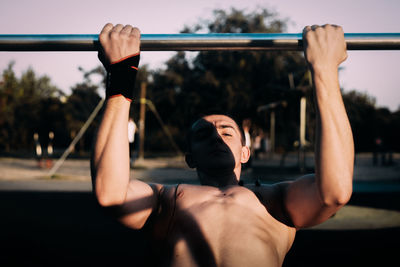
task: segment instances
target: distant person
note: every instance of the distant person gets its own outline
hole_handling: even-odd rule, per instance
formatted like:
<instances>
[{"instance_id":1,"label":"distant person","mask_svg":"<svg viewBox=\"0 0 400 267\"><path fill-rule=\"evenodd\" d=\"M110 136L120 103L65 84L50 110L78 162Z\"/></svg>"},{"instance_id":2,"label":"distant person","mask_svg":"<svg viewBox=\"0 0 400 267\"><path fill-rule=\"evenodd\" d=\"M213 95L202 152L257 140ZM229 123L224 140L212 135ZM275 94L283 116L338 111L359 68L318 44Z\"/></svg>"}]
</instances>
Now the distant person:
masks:
<instances>
[{"instance_id":1,"label":"distant person","mask_svg":"<svg viewBox=\"0 0 400 267\"><path fill-rule=\"evenodd\" d=\"M128 125L128 139L129 145L130 161L130 165L133 166L135 158L136 158L136 152L135 141L137 142L137 140L135 140L137 130L136 124L132 118L129 118Z\"/></svg>"},{"instance_id":2,"label":"distant person","mask_svg":"<svg viewBox=\"0 0 400 267\"><path fill-rule=\"evenodd\" d=\"M389 160L387 160L387 149L385 144L382 138L380 137L376 137L375 140L373 156L373 165L379 165L379 157L380 159L380 164L383 166L390 165L387 163L394 160L390 159L390 154L389 156Z\"/></svg>"},{"instance_id":3,"label":"distant person","mask_svg":"<svg viewBox=\"0 0 400 267\"><path fill-rule=\"evenodd\" d=\"M53 145L54 137L54 132L50 131L48 135L48 140L47 149L46 168L50 169L53 165L53 157L54 149Z\"/></svg>"},{"instance_id":4,"label":"distant person","mask_svg":"<svg viewBox=\"0 0 400 267\"><path fill-rule=\"evenodd\" d=\"M259 159L259 155L262 151L262 146L261 142L262 140L262 136L263 134L261 129L260 128L256 128L254 132L253 150L252 153L254 157L254 159Z\"/></svg>"},{"instance_id":5,"label":"distant person","mask_svg":"<svg viewBox=\"0 0 400 267\"><path fill-rule=\"evenodd\" d=\"M176 185L149 184L135 179L130 179L127 127L130 105L132 100L135 76L139 61L140 31L130 26L106 24L100 34L100 42L102 46L103 62L110 73L106 93L107 99L91 161L94 190L98 203L116 217L124 225L133 229L146 229L159 250L149 261L156 260L155 265L162 266L281 266L287 253L293 244L297 230L319 224L327 220L349 201L352 193L353 162L354 154L352 133L343 103L338 78L338 67L347 57L343 31L341 27L332 25L305 27L303 34L305 57L312 71L314 81L317 117L315 174L304 176L293 181L267 185L240 185L241 167L249 158L250 152L245 143L244 135L238 124L230 117L220 114L212 114L198 119L190 129L186 161L190 167L196 168L201 185L180 184ZM131 264L136 265L133 257Z\"/></svg>"},{"instance_id":6,"label":"distant person","mask_svg":"<svg viewBox=\"0 0 400 267\"><path fill-rule=\"evenodd\" d=\"M373 160L373 166L378 165L378 160L381 149L382 141L380 137L376 137L378 138L375 138L374 143Z\"/></svg>"},{"instance_id":7,"label":"distant person","mask_svg":"<svg viewBox=\"0 0 400 267\"><path fill-rule=\"evenodd\" d=\"M39 134L35 132L33 136L35 145L35 157L37 162L37 166L40 168L42 168L42 156L43 158L42 148L40 143Z\"/></svg>"}]
</instances>

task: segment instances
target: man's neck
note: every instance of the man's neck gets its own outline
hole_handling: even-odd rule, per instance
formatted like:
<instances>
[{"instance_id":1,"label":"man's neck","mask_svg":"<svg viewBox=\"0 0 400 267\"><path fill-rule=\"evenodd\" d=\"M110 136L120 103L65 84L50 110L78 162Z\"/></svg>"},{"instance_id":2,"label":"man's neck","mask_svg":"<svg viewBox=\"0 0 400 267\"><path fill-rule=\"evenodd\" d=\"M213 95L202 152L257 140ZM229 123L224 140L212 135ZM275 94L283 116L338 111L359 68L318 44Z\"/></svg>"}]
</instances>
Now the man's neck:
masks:
<instances>
[{"instance_id":1,"label":"man's neck","mask_svg":"<svg viewBox=\"0 0 400 267\"><path fill-rule=\"evenodd\" d=\"M218 188L225 187L231 185L238 185L239 180L238 177L240 177L240 169L239 172L239 176L234 172L236 171L224 172L216 173L204 172L200 170L197 170L198 176L201 184L204 185L218 187Z\"/></svg>"}]
</instances>

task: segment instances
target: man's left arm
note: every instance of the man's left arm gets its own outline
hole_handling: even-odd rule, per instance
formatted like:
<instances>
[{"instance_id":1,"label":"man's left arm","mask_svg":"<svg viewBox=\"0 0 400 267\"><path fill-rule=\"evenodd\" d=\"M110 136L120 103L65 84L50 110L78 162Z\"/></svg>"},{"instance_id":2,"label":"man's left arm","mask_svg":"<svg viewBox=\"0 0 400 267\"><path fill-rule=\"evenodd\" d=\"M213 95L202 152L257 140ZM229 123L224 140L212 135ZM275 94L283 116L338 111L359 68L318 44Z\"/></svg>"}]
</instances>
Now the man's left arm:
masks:
<instances>
[{"instance_id":1,"label":"man's left arm","mask_svg":"<svg viewBox=\"0 0 400 267\"><path fill-rule=\"evenodd\" d=\"M298 179L293 182L279 185L282 194L285 213L295 228L309 227L321 223L329 218L350 200L352 192L352 184L354 160L354 146L351 128L342 99L338 78L338 67L347 57L346 46L343 31L341 27L330 25L321 26L305 27L303 34L305 56L312 72L317 115L315 149L315 174L306 176Z\"/></svg>"}]
</instances>

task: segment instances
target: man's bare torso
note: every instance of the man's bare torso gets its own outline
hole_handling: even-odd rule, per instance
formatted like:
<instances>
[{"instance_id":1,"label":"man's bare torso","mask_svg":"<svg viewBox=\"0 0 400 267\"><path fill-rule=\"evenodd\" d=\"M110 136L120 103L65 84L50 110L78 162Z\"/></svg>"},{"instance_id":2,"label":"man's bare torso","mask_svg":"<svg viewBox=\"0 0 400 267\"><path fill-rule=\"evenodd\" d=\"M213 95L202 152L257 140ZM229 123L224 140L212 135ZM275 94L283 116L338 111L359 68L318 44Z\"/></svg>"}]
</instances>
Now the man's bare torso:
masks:
<instances>
[{"instance_id":1,"label":"man's bare torso","mask_svg":"<svg viewBox=\"0 0 400 267\"><path fill-rule=\"evenodd\" d=\"M156 230L166 232L164 251L161 265L170 266L281 266L284 258L293 243L295 233L295 229L284 224L273 217L252 191L245 187L239 186L229 186L221 189L214 187L206 186L180 185L176 187L167 188L164 194L165 201L174 204L168 206L165 219L160 221Z\"/></svg>"}]
</instances>

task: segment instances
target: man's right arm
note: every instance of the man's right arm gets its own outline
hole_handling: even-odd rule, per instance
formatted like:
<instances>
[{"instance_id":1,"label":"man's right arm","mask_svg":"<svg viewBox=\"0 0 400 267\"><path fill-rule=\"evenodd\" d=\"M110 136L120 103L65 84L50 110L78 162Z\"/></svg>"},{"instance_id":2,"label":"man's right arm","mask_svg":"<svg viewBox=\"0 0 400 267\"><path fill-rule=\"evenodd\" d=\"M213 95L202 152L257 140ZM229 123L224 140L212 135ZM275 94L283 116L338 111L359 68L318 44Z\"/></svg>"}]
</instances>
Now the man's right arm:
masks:
<instances>
[{"instance_id":1,"label":"man's right arm","mask_svg":"<svg viewBox=\"0 0 400 267\"><path fill-rule=\"evenodd\" d=\"M273 190L267 187L262 194L269 197L266 206L275 208L272 213L282 221L298 229L319 224L327 220L349 201L352 193L352 187L354 156L354 146L351 128L342 98L338 76L338 67L347 57L347 53L343 30L341 27L333 25L315 26L304 28L303 36L306 59L312 71L317 115L316 120L315 174L307 175L293 181L279 183L273 186Z\"/></svg>"},{"instance_id":2,"label":"man's right arm","mask_svg":"<svg viewBox=\"0 0 400 267\"><path fill-rule=\"evenodd\" d=\"M112 209L113 213L117 215L120 221L129 227L136 229L141 229L153 211L157 209L159 192L163 189L158 185L151 186L143 182L136 180L130 180L129 147L127 130L128 126L129 112L131 101L122 95L119 95L107 98L104 113L99 128L91 161L93 188L99 204L103 207L108 209ZM115 25L107 24L103 29L99 37L107 62L114 62L139 52L140 40L140 32L136 29L129 26Z\"/></svg>"},{"instance_id":3,"label":"man's right arm","mask_svg":"<svg viewBox=\"0 0 400 267\"><path fill-rule=\"evenodd\" d=\"M285 210L296 228L309 227L323 222L327 220L349 201L352 194L352 189L354 158L354 143L351 128L342 98L338 76L339 65L347 59L347 52L343 29L335 25L327 25L305 27L303 34L305 57L310 67L313 79L316 111L315 170L315 174L305 176L283 186Z\"/></svg>"}]
</instances>

